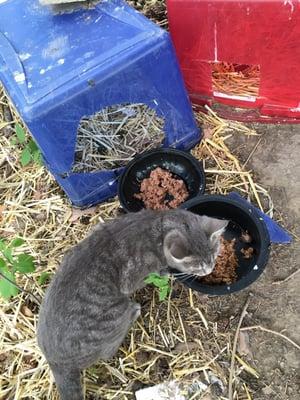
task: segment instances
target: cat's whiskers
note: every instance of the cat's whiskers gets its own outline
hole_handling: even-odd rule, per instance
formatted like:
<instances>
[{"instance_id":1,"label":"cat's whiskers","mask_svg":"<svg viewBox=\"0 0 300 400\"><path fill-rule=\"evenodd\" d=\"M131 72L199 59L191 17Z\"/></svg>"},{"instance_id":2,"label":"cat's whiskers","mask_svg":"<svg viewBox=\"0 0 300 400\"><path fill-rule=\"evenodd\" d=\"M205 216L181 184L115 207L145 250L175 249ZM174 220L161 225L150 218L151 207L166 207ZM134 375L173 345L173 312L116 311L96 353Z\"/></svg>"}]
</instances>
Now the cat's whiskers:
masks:
<instances>
[{"instance_id":1,"label":"cat's whiskers","mask_svg":"<svg viewBox=\"0 0 300 400\"><path fill-rule=\"evenodd\" d=\"M177 273L173 273L174 276L180 276L189 275L185 272L181 272Z\"/></svg>"},{"instance_id":2,"label":"cat's whiskers","mask_svg":"<svg viewBox=\"0 0 300 400\"><path fill-rule=\"evenodd\" d=\"M184 282L189 279L192 275L190 274L184 273L180 278L182 282Z\"/></svg>"},{"instance_id":3,"label":"cat's whiskers","mask_svg":"<svg viewBox=\"0 0 300 400\"><path fill-rule=\"evenodd\" d=\"M193 278L191 282L194 282L195 279L200 278L198 275L194 274L191 275Z\"/></svg>"}]
</instances>

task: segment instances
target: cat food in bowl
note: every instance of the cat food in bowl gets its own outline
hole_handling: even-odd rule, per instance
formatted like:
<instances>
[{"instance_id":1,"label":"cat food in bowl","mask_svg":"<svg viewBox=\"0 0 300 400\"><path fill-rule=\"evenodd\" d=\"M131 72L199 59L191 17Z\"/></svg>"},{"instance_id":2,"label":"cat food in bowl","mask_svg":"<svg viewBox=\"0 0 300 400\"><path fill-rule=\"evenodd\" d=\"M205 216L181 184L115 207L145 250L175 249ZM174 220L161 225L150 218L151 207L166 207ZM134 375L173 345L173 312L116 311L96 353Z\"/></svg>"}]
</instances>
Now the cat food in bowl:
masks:
<instances>
[{"instance_id":1,"label":"cat food in bowl","mask_svg":"<svg viewBox=\"0 0 300 400\"><path fill-rule=\"evenodd\" d=\"M235 239L231 240L225 240L224 237L221 237L221 247L220 252L217 258L214 270L208 275L198 278L202 283L207 284L231 284L237 280L236 269L238 265L238 259L234 247L235 243Z\"/></svg>"},{"instance_id":2,"label":"cat food in bowl","mask_svg":"<svg viewBox=\"0 0 300 400\"><path fill-rule=\"evenodd\" d=\"M204 277L178 278L183 283L192 289L204 293L212 295L221 295L228 294L239 291L247 287L255 281L262 273L268 261L270 241L268 232L264 223L256 213L249 207L227 197L219 195L207 195L192 199L183 204L181 207L199 215L204 215L230 221L222 237L221 250L217 260L216 265L212 273Z\"/></svg>"},{"instance_id":3,"label":"cat food in bowl","mask_svg":"<svg viewBox=\"0 0 300 400\"><path fill-rule=\"evenodd\" d=\"M135 157L128 165L119 180L118 191L120 202L124 210L128 212L137 212L144 208L159 210L164 210L176 208L184 202L204 192L205 188L205 176L202 164L187 152L174 149L158 149L143 153Z\"/></svg>"},{"instance_id":4,"label":"cat food in bowl","mask_svg":"<svg viewBox=\"0 0 300 400\"><path fill-rule=\"evenodd\" d=\"M188 198L189 194L186 186L183 180L168 171L158 167L151 171L149 177L142 180L140 188L140 193L134 195L135 198L142 201L146 209L159 210L166 210L176 208Z\"/></svg>"}]
</instances>

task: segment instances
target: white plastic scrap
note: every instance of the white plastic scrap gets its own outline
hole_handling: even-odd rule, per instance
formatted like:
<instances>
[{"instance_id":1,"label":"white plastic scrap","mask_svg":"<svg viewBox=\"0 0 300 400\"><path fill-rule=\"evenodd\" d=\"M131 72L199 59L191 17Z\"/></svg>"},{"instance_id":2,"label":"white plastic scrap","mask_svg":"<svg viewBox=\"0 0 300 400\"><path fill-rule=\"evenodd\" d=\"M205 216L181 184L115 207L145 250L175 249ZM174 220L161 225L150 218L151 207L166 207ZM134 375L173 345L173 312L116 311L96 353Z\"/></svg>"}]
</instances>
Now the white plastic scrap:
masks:
<instances>
[{"instance_id":1,"label":"white plastic scrap","mask_svg":"<svg viewBox=\"0 0 300 400\"><path fill-rule=\"evenodd\" d=\"M169 382L165 382L148 388L141 389L135 393L136 400L187 400L191 398L194 398L195 394L204 394L207 390L209 386L205 383L200 380L196 380L192 383L190 383L178 382L174 380ZM210 384L214 384L223 385L220 380L212 374L214 376L209 376ZM207 393L208 397L203 397L207 400L211 398L209 393ZM224 389L223 386L220 388Z\"/></svg>"},{"instance_id":2,"label":"white plastic scrap","mask_svg":"<svg viewBox=\"0 0 300 400\"><path fill-rule=\"evenodd\" d=\"M167 382L137 391L135 394L137 400L186 400L186 398L180 394L181 391L179 385L176 381Z\"/></svg>"}]
</instances>

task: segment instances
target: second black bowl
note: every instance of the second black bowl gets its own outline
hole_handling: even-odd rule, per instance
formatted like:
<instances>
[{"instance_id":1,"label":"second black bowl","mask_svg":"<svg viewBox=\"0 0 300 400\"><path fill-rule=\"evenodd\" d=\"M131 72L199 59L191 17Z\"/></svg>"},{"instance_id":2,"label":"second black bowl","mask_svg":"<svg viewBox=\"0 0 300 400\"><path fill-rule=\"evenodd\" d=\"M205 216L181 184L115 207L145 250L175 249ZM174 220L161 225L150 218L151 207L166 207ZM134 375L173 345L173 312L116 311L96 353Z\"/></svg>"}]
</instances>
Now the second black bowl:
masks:
<instances>
[{"instance_id":1,"label":"second black bowl","mask_svg":"<svg viewBox=\"0 0 300 400\"><path fill-rule=\"evenodd\" d=\"M225 284L217 284L213 285L205 284L193 277L186 278L180 280L191 289L207 294L214 295L219 295L230 294L244 289L257 280L265 268L268 260L270 249L270 238L266 227L263 221L256 212L246 205L230 198L226 196L218 195L208 195L195 198L185 203L180 207L199 215L205 215L216 218L230 220L223 237L227 240L235 239L235 251L238 258L237 277L237 281L229 285ZM254 255L249 259L244 258L240 249L246 249L251 246L254 251ZM248 232L252 240L250 244L245 244L241 238L243 232Z\"/></svg>"},{"instance_id":2,"label":"second black bowl","mask_svg":"<svg viewBox=\"0 0 300 400\"><path fill-rule=\"evenodd\" d=\"M118 189L118 194L121 205L126 212L137 212L144 208L144 203L133 196L139 192L142 180L149 177L151 171L158 167L169 171L183 180L187 187L189 194L188 200L200 194L203 194L205 189L205 176L202 164L187 152L175 149L167 148L162 148L143 153L137 156L128 164L119 180Z\"/></svg>"}]
</instances>

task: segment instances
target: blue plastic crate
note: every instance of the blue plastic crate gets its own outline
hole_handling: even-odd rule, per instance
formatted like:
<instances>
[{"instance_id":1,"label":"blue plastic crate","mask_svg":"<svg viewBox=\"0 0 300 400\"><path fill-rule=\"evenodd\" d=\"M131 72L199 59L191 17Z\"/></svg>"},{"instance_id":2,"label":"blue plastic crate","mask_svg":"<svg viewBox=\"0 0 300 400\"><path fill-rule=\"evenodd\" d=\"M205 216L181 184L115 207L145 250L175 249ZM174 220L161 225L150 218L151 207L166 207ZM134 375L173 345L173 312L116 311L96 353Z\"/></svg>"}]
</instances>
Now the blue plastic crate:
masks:
<instances>
[{"instance_id":1,"label":"blue plastic crate","mask_svg":"<svg viewBox=\"0 0 300 400\"><path fill-rule=\"evenodd\" d=\"M49 8L41 6L37 0L8 0L0 4L0 78L18 111L31 132L42 152L46 165L74 204L78 206L87 206L104 200L116 194L118 176L121 169L86 173L71 173L75 151L77 129L81 118L87 115L91 115L108 106L123 103L145 103L165 119L165 134L164 147L191 148L200 138L200 133L196 126L169 35L126 4L119 0L102 1L93 9L84 9L68 14L54 15Z\"/></svg>"}]
</instances>

